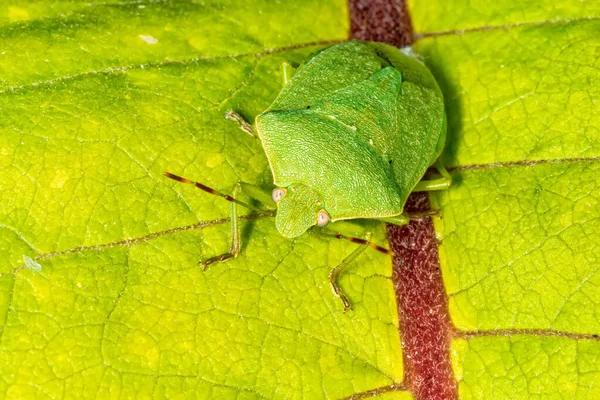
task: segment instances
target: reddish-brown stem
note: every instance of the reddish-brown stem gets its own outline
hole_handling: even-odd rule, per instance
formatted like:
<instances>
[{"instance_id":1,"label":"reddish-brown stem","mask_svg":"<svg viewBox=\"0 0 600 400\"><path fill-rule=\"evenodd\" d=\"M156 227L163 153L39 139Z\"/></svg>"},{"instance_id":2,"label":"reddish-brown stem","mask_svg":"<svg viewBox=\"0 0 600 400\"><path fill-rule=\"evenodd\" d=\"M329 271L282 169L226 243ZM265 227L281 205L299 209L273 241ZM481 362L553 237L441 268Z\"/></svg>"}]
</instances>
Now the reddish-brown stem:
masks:
<instances>
[{"instance_id":1,"label":"reddish-brown stem","mask_svg":"<svg viewBox=\"0 0 600 400\"><path fill-rule=\"evenodd\" d=\"M404 385L414 396L416 400L448 400L457 398L457 389L450 359L450 344L454 331L448 312L447 298L440 273L437 247L432 222L428 220L420 220L403 227L388 225L388 232L392 249L395 253L393 279L395 285L400 323L400 332L402 343L405 371ZM412 196L407 207L411 211L423 211L429 207L426 194L418 194Z\"/></svg>"},{"instance_id":2,"label":"reddish-brown stem","mask_svg":"<svg viewBox=\"0 0 600 400\"><path fill-rule=\"evenodd\" d=\"M412 44L413 39L412 28L409 16L403 0L349 0L349 5L351 20L351 38L356 39L374 41L386 43L399 47L403 47Z\"/></svg>"},{"instance_id":3,"label":"reddish-brown stem","mask_svg":"<svg viewBox=\"0 0 600 400\"><path fill-rule=\"evenodd\" d=\"M455 332L449 318L447 299L440 273L437 246L431 221L426 219L412 222L404 228L389 224L388 231L393 253L395 253L393 279L395 285L400 323L400 333L403 351L405 372L404 382L401 388L412 392L416 400L451 400L457 398L457 389L450 359L450 341ZM383 42L400 47L412 44L412 29L405 3L401 0L348 0L351 18L351 38ZM422 212L430 209L426 194L414 194L409 201L407 212Z\"/></svg>"}]
</instances>

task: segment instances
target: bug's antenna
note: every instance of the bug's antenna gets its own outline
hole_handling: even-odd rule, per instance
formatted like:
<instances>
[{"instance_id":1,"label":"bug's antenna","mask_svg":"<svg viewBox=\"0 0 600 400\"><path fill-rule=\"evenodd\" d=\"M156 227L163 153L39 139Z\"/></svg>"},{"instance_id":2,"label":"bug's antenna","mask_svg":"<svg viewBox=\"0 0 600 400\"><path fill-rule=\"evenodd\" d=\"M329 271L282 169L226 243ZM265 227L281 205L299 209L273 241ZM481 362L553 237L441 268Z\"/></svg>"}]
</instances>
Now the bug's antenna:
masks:
<instances>
[{"instance_id":1,"label":"bug's antenna","mask_svg":"<svg viewBox=\"0 0 600 400\"><path fill-rule=\"evenodd\" d=\"M229 195L219 192L216 190L202 184L198 182L190 180L168 172L163 172L163 175L171 179L184 183L193 185L202 190L209 193L223 198L228 201L235 203L249 209L255 210L259 210L258 208L248 204L240 201L234 198Z\"/></svg>"},{"instance_id":2,"label":"bug's antenna","mask_svg":"<svg viewBox=\"0 0 600 400\"><path fill-rule=\"evenodd\" d=\"M378 251L391 256L394 256L394 252L390 250L364 239L353 237L346 236L341 234L337 234L333 236L338 239L344 239L354 243L362 244L363 245L367 245L372 248Z\"/></svg>"},{"instance_id":3,"label":"bug's antenna","mask_svg":"<svg viewBox=\"0 0 600 400\"><path fill-rule=\"evenodd\" d=\"M367 233L367 239L352 237L344 235L337 233L330 233L324 232L317 230L311 229L306 232L320 236L324 236L331 237L338 239L344 239L357 244L366 245L380 252L392 256L396 255L393 251L378 245L374 243L369 240L371 233Z\"/></svg>"}]
</instances>

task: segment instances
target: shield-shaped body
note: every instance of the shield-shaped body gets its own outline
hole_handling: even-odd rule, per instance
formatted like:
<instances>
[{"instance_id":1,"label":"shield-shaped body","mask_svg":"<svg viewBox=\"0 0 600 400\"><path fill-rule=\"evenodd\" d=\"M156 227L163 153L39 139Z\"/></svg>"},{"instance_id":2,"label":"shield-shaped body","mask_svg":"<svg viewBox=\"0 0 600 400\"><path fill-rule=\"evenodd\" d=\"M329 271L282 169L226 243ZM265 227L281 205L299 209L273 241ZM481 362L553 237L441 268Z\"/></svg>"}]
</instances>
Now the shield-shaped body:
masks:
<instances>
[{"instance_id":1,"label":"shield-shaped body","mask_svg":"<svg viewBox=\"0 0 600 400\"><path fill-rule=\"evenodd\" d=\"M313 55L301 65L271 106L256 118L256 128L271 167L275 185L284 190L277 200L276 224L279 232L288 237L295 237L305 232L309 227L318 223L324 212L331 221L358 218L386 218L402 214L406 200L429 166L436 160L444 145L446 125L442 94L434 78L420 60L393 47L378 43L351 41L332 46Z\"/></svg>"}]
</instances>

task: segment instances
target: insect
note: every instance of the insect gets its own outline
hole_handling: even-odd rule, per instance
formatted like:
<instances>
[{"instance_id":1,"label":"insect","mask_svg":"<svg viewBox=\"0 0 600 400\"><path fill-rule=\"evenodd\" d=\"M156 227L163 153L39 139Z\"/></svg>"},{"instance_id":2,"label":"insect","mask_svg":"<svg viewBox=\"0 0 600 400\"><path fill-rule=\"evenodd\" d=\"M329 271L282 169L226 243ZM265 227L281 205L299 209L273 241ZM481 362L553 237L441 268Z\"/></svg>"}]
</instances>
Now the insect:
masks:
<instances>
[{"instance_id":1,"label":"insect","mask_svg":"<svg viewBox=\"0 0 600 400\"><path fill-rule=\"evenodd\" d=\"M240 234L237 207L256 208L235 198L241 191L265 204L272 201L276 204L275 220L278 231L287 238L298 237L314 226L322 227L336 221L350 219L374 219L398 225L407 224L412 216L403 211L410 192L446 189L451 183L450 175L437 160L444 146L446 134L446 120L442 94L433 76L420 60L410 53L381 43L350 41L331 46L312 55L295 69L288 63L283 64L283 88L273 103L250 124L234 111L227 112L226 118L236 121L247 134L260 140L272 171L275 187L269 195L253 185L238 183L230 195L219 192L202 184L165 172L165 176L184 183L192 184L209 193L220 196L231 202L230 210L232 233L229 252L203 261L203 266L237 257L240 250ZM345 238L361 245L332 270L329 277L334 293L343 301L345 311L350 308L350 302L337 282L340 273L369 246L388 254L393 253L364 239L352 238L337 234L337 238ZM435 166L441 177L430 180L421 180L429 166Z\"/></svg>"}]
</instances>

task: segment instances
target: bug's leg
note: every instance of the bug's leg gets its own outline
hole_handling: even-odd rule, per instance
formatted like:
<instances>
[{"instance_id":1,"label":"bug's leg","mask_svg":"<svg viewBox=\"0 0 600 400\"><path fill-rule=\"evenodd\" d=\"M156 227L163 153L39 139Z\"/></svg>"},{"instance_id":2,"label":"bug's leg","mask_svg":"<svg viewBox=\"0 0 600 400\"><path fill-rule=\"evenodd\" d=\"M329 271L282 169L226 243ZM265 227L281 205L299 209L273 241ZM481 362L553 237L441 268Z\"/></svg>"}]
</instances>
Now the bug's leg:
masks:
<instances>
[{"instance_id":1,"label":"bug's leg","mask_svg":"<svg viewBox=\"0 0 600 400\"><path fill-rule=\"evenodd\" d=\"M342 261L342 262L332 269L329 275L329 279L334 293L344 304L344 313L351 308L350 302L337 282L339 277L346 267L350 264L362 253L369 248L371 248L388 255L394 255L394 253L390 250L380 246L374 243L370 242L371 233L366 233L366 239L351 237L340 234L318 232L320 231L309 230L308 232L322 236L333 237L339 239L344 239L361 245L355 250Z\"/></svg>"},{"instance_id":2,"label":"bug's leg","mask_svg":"<svg viewBox=\"0 0 600 400\"><path fill-rule=\"evenodd\" d=\"M239 125L241 130L248 134L249 135L254 138L258 138L257 137L251 124L246 121L243 117L236 112L232 110L230 110L225 114L225 118L231 120L236 121Z\"/></svg>"},{"instance_id":3,"label":"bug's leg","mask_svg":"<svg viewBox=\"0 0 600 400\"><path fill-rule=\"evenodd\" d=\"M230 223L231 221L230 245L229 252L200 261L199 264L204 266L205 271L210 265L216 262L222 262L237 257L239 253L241 244L240 235L239 221L237 209L238 205L236 202L230 201ZM241 189L241 185L236 184L232 192L233 198L238 195Z\"/></svg>"},{"instance_id":4,"label":"bug's leg","mask_svg":"<svg viewBox=\"0 0 600 400\"><path fill-rule=\"evenodd\" d=\"M342 272L360 255L369 248L369 244L368 240L364 240L360 239L360 240L365 242L351 253L339 264L330 271L329 275L329 279L334 293L342 302L344 306L344 313L352 308L350 303L347 297L338 283L338 279ZM370 237L370 234L367 236Z\"/></svg>"},{"instance_id":5,"label":"bug's leg","mask_svg":"<svg viewBox=\"0 0 600 400\"><path fill-rule=\"evenodd\" d=\"M295 71L295 69L292 64L286 61L281 64L282 75L283 83L284 86L288 84L288 83Z\"/></svg>"},{"instance_id":6,"label":"bug's leg","mask_svg":"<svg viewBox=\"0 0 600 400\"><path fill-rule=\"evenodd\" d=\"M238 206L241 205L249 209L260 211L266 211L264 210L241 202L236 199L237 195L242 191L246 192L249 196L267 204L267 201L272 201L271 197L259 188L253 185L241 182L239 182L233 187L232 196L225 195L225 198L230 201L230 216L231 228L230 247L229 252L198 262L199 264L204 266L205 271L210 265L216 262L223 262L238 256L241 248L240 228L239 224L240 220L238 213Z\"/></svg>"},{"instance_id":7,"label":"bug's leg","mask_svg":"<svg viewBox=\"0 0 600 400\"><path fill-rule=\"evenodd\" d=\"M420 181L414 188L413 192L428 191L442 190L446 189L451 185L452 179L449 173L442 164L439 160L434 164L434 168L435 167L442 177L437 179Z\"/></svg>"},{"instance_id":8,"label":"bug's leg","mask_svg":"<svg viewBox=\"0 0 600 400\"><path fill-rule=\"evenodd\" d=\"M339 234L327 235L329 234L317 233L319 234L347 240L362 245L355 250L330 272L329 277L330 282L335 295L340 298L344 305L344 312L352 308L350 303L337 281L344 269L369 247L388 255L393 256L394 252L370 241L371 233L367 233L366 239L362 239ZM436 215L439 213L433 210L417 213L403 213L397 216L378 219L382 221L402 226L407 224L412 220L416 220Z\"/></svg>"},{"instance_id":9,"label":"bug's leg","mask_svg":"<svg viewBox=\"0 0 600 400\"><path fill-rule=\"evenodd\" d=\"M406 225L412 220L418 220L429 217L438 215L439 214L437 210L428 210L428 211L416 213L409 213L405 212L397 216L382 218L378 219L378 220L389 223L401 226Z\"/></svg>"},{"instance_id":10,"label":"bug's leg","mask_svg":"<svg viewBox=\"0 0 600 400\"><path fill-rule=\"evenodd\" d=\"M241 244L239 223L238 206L242 206L248 209L259 211L266 211L262 209L240 201L235 198L241 191L245 189L249 190L260 191L260 189L252 185L243 183L237 183L234 188L231 196L217 191L198 182L193 181L164 171L163 175L180 182L193 185L202 190L211 194L221 197L230 202L231 237L229 252L210 258L199 263L206 270L210 264L225 261L236 257L239 253ZM271 198L264 194L257 199L263 201L264 196L268 199Z\"/></svg>"},{"instance_id":11,"label":"bug's leg","mask_svg":"<svg viewBox=\"0 0 600 400\"><path fill-rule=\"evenodd\" d=\"M378 220L400 226L407 225L410 221L410 217L406 212L399 215L391 217L383 218L378 219Z\"/></svg>"}]
</instances>

